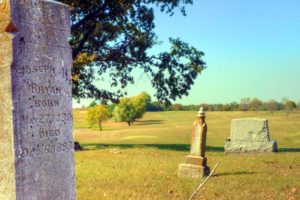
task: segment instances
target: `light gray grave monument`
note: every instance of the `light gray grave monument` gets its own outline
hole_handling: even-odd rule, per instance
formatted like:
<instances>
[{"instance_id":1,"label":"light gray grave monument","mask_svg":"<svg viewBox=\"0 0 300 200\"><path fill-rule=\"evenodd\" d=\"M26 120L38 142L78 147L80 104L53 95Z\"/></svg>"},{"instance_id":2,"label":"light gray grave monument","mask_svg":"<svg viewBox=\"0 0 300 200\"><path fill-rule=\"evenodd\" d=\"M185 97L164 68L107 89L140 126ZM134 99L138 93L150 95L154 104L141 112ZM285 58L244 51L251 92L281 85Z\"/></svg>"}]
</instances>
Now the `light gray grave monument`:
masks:
<instances>
[{"instance_id":1,"label":"light gray grave monument","mask_svg":"<svg viewBox=\"0 0 300 200\"><path fill-rule=\"evenodd\" d=\"M1 81L0 88L0 200L75 200L74 145L73 136L71 71L72 63L72 52L67 40L70 35L69 6L50 0L0 0L0 77Z\"/></svg>"},{"instance_id":2,"label":"light gray grave monument","mask_svg":"<svg viewBox=\"0 0 300 200\"><path fill-rule=\"evenodd\" d=\"M244 119L233 119L231 123L231 133L230 138L227 138L225 144L225 153L250 153L271 152L277 152L277 141L271 141L269 134L268 122L266 119L246 118Z\"/></svg>"}]
</instances>

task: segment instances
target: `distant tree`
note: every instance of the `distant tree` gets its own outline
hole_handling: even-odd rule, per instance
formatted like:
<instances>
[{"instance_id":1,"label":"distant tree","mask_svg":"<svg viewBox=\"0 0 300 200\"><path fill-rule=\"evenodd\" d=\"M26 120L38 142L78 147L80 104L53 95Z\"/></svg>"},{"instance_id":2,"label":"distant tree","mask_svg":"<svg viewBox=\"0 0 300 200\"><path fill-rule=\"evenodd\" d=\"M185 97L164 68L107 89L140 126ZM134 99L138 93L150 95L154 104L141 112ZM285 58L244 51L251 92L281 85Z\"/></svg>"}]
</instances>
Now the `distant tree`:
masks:
<instances>
[{"instance_id":1,"label":"distant tree","mask_svg":"<svg viewBox=\"0 0 300 200\"><path fill-rule=\"evenodd\" d=\"M286 113L286 115L288 118L290 113L294 108L298 107L297 106L295 102L290 100L286 98L283 98L282 101L285 107Z\"/></svg>"},{"instance_id":2,"label":"distant tree","mask_svg":"<svg viewBox=\"0 0 300 200\"><path fill-rule=\"evenodd\" d=\"M231 104L230 102L231 111L237 111L239 108L239 104L236 102L232 102Z\"/></svg>"},{"instance_id":3,"label":"distant tree","mask_svg":"<svg viewBox=\"0 0 300 200\"><path fill-rule=\"evenodd\" d=\"M148 93L144 92L142 92L134 98L136 98L136 99L142 103L146 104L146 106L150 105L151 103L151 97Z\"/></svg>"},{"instance_id":4,"label":"distant tree","mask_svg":"<svg viewBox=\"0 0 300 200\"><path fill-rule=\"evenodd\" d=\"M214 110L217 111L221 111L223 109L223 105L221 104L217 104L213 107L215 107Z\"/></svg>"},{"instance_id":5,"label":"distant tree","mask_svg":"<svg viewBox=\"0 0 300 200\"><path fill-rule=\"evenodd\" d=\"M274 110L276 109L276 103L278 103L274 100L272 99L267 102L265 104L267 108L272 115L274 114Z\"/></svg>"},{"instance_id":6,"label":"distant tree","mask_svg":"<svg viewBox=\"0 0 300 200\"><path fill-rule=\"evenodd\" d=\"M300 100L297 105L297 109L300 110Z\"/></svg>"},{"instance_id":7,"label":"distant tree","mask_svg":"<svg viewBox=\"0 0 300 200\"><path fill-rule=\"evenodd\" d=\"M285 105L283 103L277 102L276 103L276 110L284 110L285 109Z\"/></svg>"},{"instance_id":8,"label":"distant tree","mask_svg":"<svg viewBox=\"0 0 300 200\"><path fill-rule=\"evenodd\" d=\"M108 106L108 110L109 118L112 118L113 116L113 112L116 105L117 104L111 104L109 105Z\"/></svg>"},{"instance_id":9,"label":"distant tree","mask_svg":"<svg viewBox=\"0 0 300 200\"><path fill-rule=\"evenodd\" d=\"M180 104L176 103L171 105L171 110L174 111L182 111L183 110L183 106Z\"/></svg>"},{"instance_id":10,"label":"distant tree","mask_svg":"<svg viewBox=\"0 0 300 200\"><path fill-rule=\"evenodd\" d=\"M154 102L150 103L147 107L147 111L153 112L160 111L164 111L163 105L161 103L157 102Z\"/></svg>"},{"instance_id":11,"label":"distant tree","mask_svg":"<svg viewBox=\"0 0 300 200\"><path fill-rule=\"evenodd\" d=\"M200 106L198 105L188 105L184 106L183 104L183 109L187 111L195 111L199 110ZM205 109L208 110L209 110L209 108Z\"/></svg>"},{"instance_id":12,"label":"distant tree","mask_svg":"<svg viewBox=\"0 0 300 200\"><path fill-rule=\"evenodd\" d=\"M252 110L257 112L260 111L263 105L263 102L257 98L255 98L251 100L249 104L249 108Z\"/></svg>"},{"instance_id":13,"label":"distant tree","mask_svg":"<svg viewBox=\"0 0 300 200\"><path fill-rule=\"evenodd\" d=\"M147 110L148 105L150 105L151 101L151 96L145 92L143 92L138 95L131 98L132 103L135 108L136 112L136 116L135 114L134 119L132 122L132 123L137 119L142 118L144 114Z\"/></svg>"},{"instance_id":14,"label":"distant tree","mask_svg":"<svg viewBox=\"0 0 300 200\"><path fill-rule=\"evenodd\" d=\"M134 122L135 120L143 117L143 115L147 110L147 106L149 106L151 102L151 96L144 92L136 96L129 98L121 98L119 104L116 105L113 112L113 115L116 121L126 122L130 127Z\"/></svg>"},{"instance_id":15,"label":"distant tree","mask_svg":"<svg viewBox=\"0 0 300 200\"><path fill-rule=\"evenodd\" d=\"M107 120L109 117L108 108L105 106L100 104L93 107L90 107L88 111L88 121L91 126L94 125L99 125L99 128L101 132L102 130L102 122Z\"/></svg>"},{"instance_id":16,"label":"distant tree","mask_svg":"<svg viewBox=\"0 0 300 200\"><path fill-rule=\"evenodd\" d=\"M136 111L132 102L130 99L131 98L124 98L120 99L120 101L115 107L113 113L114 119L117 121L123 122L127 122L128 126L132 126L131 125L134 119L135 114L136 116Z\"/></svg>"},{"instance_id":17,"label":"distant tree","mask_svg":"<svg viewBox=\"0 0 300 200\"><path fill-rule=\"evenodd\" d=\"M250 98L242 98L240 104L240 109L243 111L248 111L249 110Z\"/></svg>"},{"instance_id":18,"label":"distant tree","mask_svg":"<svg viewBox=\"0 0 300 200\"><path fill-rule=\"evenodd\" d=\"M194 111L199 111L199 108L202 107L207 111L210 111L211 110L211 106L210 105L205 103L201 103L200 105L196 105L193 110Z\"/></svg>"},{"instance_id":19,"label":"distant tree","mask_svg":"<svg viewBox=\"0 0 300 200\"><path fill-rule=\"evenodd\" d=\"M223 104L222 109L222 111L232 111L232 109L230 105L231 104Z\"/></svg>"}]
</instances>

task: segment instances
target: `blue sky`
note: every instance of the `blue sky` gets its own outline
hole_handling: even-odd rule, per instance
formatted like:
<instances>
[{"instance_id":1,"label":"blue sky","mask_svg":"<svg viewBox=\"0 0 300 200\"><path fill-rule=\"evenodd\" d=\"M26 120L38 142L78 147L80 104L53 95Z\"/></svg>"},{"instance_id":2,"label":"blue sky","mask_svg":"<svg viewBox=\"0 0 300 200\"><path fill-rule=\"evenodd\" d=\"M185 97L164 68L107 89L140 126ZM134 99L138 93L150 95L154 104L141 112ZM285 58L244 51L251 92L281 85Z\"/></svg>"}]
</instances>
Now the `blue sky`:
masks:
<instances>
[{"instance_id":1,"label":"blue sky","mask_svg":"<svg viewBox=\"0 0 300 200\"><path fill-rule=\"evenodd\" d=\"M204 60L206 61L208 68L200 75L192 89L189 96L176 101L183 104L218 103L228 103L234 101L239 102L242 97L257 97L263 100L275 99L280 101L282 97L286 97L298 102L300 99L300 0L195 0L194 5L186 7L187 17L182 16L178 10L173 17L160 13L157 9L155 18L156 26L155 30L160 40L163 41L163 45L155 50L168 48L168 37L178 37L193 46L205 52ZM139 81L127 89L129 95L134 95L142 91L146 91L153 94L148 78L144 75Z\"/></svg>"}]
</instances>

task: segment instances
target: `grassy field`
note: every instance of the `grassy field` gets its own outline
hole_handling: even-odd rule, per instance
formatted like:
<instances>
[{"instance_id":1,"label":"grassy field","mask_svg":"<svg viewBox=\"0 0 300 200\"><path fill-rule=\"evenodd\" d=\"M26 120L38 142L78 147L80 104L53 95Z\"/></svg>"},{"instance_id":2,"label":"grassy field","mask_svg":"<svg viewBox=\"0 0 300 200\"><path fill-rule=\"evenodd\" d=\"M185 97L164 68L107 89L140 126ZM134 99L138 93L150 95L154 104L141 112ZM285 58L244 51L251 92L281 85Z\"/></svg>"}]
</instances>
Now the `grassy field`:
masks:
<instances>
[{"instance_id":1,"label":"grassy field","mask_svg":"<svg viewBox=\"0 0 300 200\"><path fill-rule=\"evenodd\" d=\"M143 118L130 127L125 123L107 122L103 124L104 131L100 132L96 126L90 129L86 121L87 112L83 110L74 110L75 139L81 143L86 150L81 152L76 152L77 195L79 200L98 199L153 199L157 200L172 199L187 199L197 186L201 180L196 180L177 177L178 164L184 162L185 158L189 151L191 128L196 112L167 112L147 113ZM293 112L288 119L283 112L272 115L266 112L207 112L208 131L207 150L208 166L213 167L218 161L220 165L215 176L208 182L195 199L281 199L300 199L300 112ZM270 137L278 141L280 152L276 153L248 155L225 155L223 147L225 138L229 136L231 118L254 117L269 119Z\"/></svg>"}]
</instances>

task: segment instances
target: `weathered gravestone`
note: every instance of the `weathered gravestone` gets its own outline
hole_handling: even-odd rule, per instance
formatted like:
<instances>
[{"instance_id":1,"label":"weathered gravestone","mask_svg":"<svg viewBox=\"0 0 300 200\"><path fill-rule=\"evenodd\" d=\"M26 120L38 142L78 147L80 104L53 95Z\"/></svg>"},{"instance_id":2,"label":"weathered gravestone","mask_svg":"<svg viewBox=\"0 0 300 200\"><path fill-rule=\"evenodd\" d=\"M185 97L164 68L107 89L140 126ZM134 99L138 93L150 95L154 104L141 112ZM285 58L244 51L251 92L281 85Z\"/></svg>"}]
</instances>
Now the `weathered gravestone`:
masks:
<instances>
[{"instance_id":1,"label":"weathered gravestone","mask_svg":"<svg viewBox=\"0 0 300 200\"><path fill-rule=\"evenodd\" d=\"M75 200L74 148L72 117L71 71L72 61L71 50L67 40L70 34L69 9L66 5L51 0L0 0L0 77L1 81L0 88L0 200Z\"/></svg>"},{"instance_id":2,"label":"weathered gravestone","mask_svg":"<svg viewBox=\"0 0 300 200\"><path fill-rule=\"evenodd\" d=\"M269 131L268 126L268 121L264 119L246 118L244 119L236 119L232 120L231 125L231 133L230 138L227 138L225 145L225 153L249 153L270 152L277 152L277 141L270 141Z\"/></svg>"},{"instance_id":3,"label":"weathered gravestone","mask_svg":"<svg viewBox=\"0 0 300 200\"><path fill-rule=\"evenodd\" d=\"M178 176L197 178L202 177L209 175L210 171L210 169L207 165L207 160L205 156L206 141L207 131L207 125L205 121L205 113L203 108L200 108L200 110L197 115L196 119L193 125L192 136L190 155L186 156L186 162L179 165L178 174Z\"/></svg>"}]
</instances>

